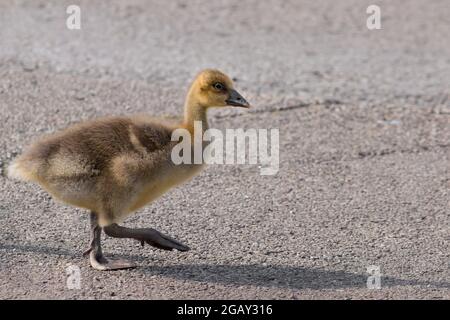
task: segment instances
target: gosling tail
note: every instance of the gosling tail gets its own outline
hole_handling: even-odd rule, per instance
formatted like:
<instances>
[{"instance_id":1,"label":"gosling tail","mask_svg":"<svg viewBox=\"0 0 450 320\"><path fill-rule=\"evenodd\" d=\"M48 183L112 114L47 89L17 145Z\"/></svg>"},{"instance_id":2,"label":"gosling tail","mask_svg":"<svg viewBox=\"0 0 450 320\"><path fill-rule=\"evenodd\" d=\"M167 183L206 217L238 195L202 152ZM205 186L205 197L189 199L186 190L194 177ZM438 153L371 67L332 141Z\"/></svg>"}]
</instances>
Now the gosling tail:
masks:
<instances>
[{"instance_id":1,"label":"gosling tail","mask_svg":"<svg viewBox=\"0 0 450 320\"><path fill-rule=\"evenodd\" d=\"M34 176L27 167L26 163L19 157L20 158L15 159L7 168L6 173L7 177L11 179L25 181L30 181L34 180Z\"/></svg>"}]
</instances>

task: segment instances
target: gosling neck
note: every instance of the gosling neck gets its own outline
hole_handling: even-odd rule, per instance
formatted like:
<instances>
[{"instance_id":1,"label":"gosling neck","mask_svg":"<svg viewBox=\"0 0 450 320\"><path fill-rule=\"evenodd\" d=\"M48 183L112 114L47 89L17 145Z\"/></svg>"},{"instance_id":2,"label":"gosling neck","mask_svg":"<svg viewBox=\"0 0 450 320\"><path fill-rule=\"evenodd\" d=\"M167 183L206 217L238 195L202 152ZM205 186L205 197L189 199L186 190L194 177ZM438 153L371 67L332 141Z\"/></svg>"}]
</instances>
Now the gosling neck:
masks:
<instances>
[{"instance_id":1,"label":"gosling neck","mask_svg":"<svg viewBox=\"0 0 450 320\"><path fill-rule=\"evenodd\" d=\"M184 115L184 124L187 129L192 132L194 131L194 123L199 120L202 124L202 130L204 131L208 129L207 112L207 108L200 103L193 97L190 95L188 95L184 109L185 114Z\"/></svg>"}]
</instances>

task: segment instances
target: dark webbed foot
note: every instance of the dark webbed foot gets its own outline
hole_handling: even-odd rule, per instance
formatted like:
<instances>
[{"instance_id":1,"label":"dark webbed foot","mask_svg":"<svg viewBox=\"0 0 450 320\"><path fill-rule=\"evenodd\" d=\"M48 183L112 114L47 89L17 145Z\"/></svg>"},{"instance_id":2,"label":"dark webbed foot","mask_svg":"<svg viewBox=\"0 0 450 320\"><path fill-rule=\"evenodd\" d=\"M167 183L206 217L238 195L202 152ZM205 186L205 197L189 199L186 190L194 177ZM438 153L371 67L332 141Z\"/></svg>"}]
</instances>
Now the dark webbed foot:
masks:
<instances>
[{"instance_id":1,"label":"dark webbed foot","mask_svg":"<svg viewBox=\"0 0 450 320\"><path fill-rule=\"evenodd\" d=\"M93 268L97 270L105 271L108 270L116 270L123 269L134 268L137 266L134 263L123 259L108 259L103 256L104 255L99 256L94 253L94 251L91 251L89 257L90 263Z\"/></svg>"},{"instance_id":2,"label":"dark webbed foot","mask_svg":"<svg viewBox=\"0 0 450 320\"><path fill-rule=\"evenodd\" d=\"M149 228L147 229L142 229L143 233L140 240L143 247L145 242L146 243L154 247L165 250L169 250L176 249L180 251L187 251L191 249L182 243L154 229Z\"/></svg>"},{"instance_id":3,"label":"dark webbed foot","mask_svg":"<svg viewBox=\"0 0 450 320\"><path fill-rule=\"evenodd\" d=\"M132 268L136 267L136 265L129 261L121 259L108 259L104 257L102 252L101 245L101 229L97 222L97 217L95 213L91 212L90 218L91 226L91 235L90 248L82 254L85 256L89 255L90 264L94 269L103 271L104 270L114 270Z\"/></svg>"},{"instance_id":4,"label":"dark webbed foot","mask_svg":"<svg viewBox=\"0 0 450 320\"><path fill-rule=\"evenodd\" d=\"M180 251L187 251L191 248L168 236L163 234L156 230L151 228L147 228L133 229L120 226L116 224L113 224L104 228L105 233L110 236L120 238L130 238L138 240L142 244L146 243L154 247L165 250L171 250L176 249Z\"/></svg>"},{"instance_id":5,"label":"dark webbed foot","mask_svg":"<svg viewBox=\"0 0 450 320\"><path fill-rule=\"evenodd\" d=\"M112 237L121 238L129 238L139 240L143 246L146 243L154 247L165 250L171 250L176 249L180 251L188 251L189 247L174 239L151 228L143 228L135 229L123 227L116 224L112 224L103 228L106 234ZM90 248L82 255L86 256L89 255L90 264L94 269L101 270L114 270L132 268L136 267L135 263L121 259L108 259L103 256L101 246L101 234L102 228L98 225L97 216L94 212L91 212L90 218L91 226L91 237Z\"/></svg>"}]
</instances>

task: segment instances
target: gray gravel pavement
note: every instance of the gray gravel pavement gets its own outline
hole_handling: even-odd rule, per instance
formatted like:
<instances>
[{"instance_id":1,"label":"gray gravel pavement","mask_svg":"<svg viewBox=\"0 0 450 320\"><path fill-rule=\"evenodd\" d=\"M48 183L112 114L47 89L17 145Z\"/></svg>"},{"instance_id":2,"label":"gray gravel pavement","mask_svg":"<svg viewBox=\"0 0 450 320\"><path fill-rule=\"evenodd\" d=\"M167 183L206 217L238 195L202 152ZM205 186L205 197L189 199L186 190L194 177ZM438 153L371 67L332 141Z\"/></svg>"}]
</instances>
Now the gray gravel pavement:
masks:
<instances>
[{"instance_id":1,"label":"gray gravel pavement","mask_svg":"<svg viewBox=\"0 0 450 320\"><path fill-rule=\"evenodd\" d=\"M0 299L58 298L97 299L247 298L302 299L450 299L450 41L450 3L446 0L376 1L381 8L382 30L366 29L366 9L373 1L139 1L0 1L0 170L4 173L5 166L34 138L83 120L108 115L147 113L158 115L180 115L188 83L199 70L208 67L219 68L236 79L236 87L255 107L251 111L229 110L210 112L211 125L218 128L280 128L280 170L275 176L260 176L258 166L244 165L211 166L188 183L173 190L126 221L126 226L149 226L180 239L192 248L188 253L158 251L129 240L105 238L105 252L110 255L135 259L140 268L113 272L95 272L81 255L88 243L88 214L56 202L37 186L9 180L0 174ZM81 30L68 30L65 25L67 5L77 3L81 8ZM381 273L381 290L367 289L368 266L379 266ZM80 267L81 289L67 288L67 266Z\"/></svg>"}]
</instances>

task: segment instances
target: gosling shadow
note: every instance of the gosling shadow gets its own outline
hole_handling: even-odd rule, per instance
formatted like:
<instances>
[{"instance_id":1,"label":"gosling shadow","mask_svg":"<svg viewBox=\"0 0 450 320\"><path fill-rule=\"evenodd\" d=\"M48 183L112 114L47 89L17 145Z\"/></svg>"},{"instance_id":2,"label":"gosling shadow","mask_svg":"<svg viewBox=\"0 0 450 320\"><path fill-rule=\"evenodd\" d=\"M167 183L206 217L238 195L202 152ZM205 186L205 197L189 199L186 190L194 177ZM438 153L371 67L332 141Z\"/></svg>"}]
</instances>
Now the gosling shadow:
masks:
<instances>
[{"instance_id":1,"label":"gosling shadow","mask_svg":"<svg viewBox=\"0 0 450 320\"><path fill-rule=\"evenodd\" d=\"M367 280L370 274L360 274L343 271L335 271L312 268L270 265L264 266L258 264L242 265L214 265L201 264L197 265L176 265L160 267L156 266L138 268L135 272L141 272L147 275L156 275L178 279L202 282L227 284L240 285L238 286L246 285L292 289L332 289L355 288L367 288ZM403 279L382 275L381 280L382 288L396 286L431 286L437 288L450 288L450 283L446 282L441 282L423 281L411 279Z\"/></svg>"},{"instance_id":2,"label":"gosling shadow","mask_svg":"<svg viewBox=\"0 0 450 320\"><path fill-rule=\"evenodd\" d=\"M140 267L128 271L144 274L149 277L156 275L181 280L185 280L241 286L245 285L291 289L333 289L356 288L366 288L367 281L369 274L363 273L353 273L345 271L289 266L267 265L251 264L247 265L183 264L164 266L145 266L149 259L142 256L124 254L120 255L114 254L114 256L132 260L140 263ZM81 252L60 247L50 247L27 244L0 244L0 250L26 252L47 256L63 256L82 259ZM450 282L445 282L428 281L412 279L404 279L381 275L381 284L383 288L395 286L419 286L450 289Z\"/></svg>"},{"instance_id":3,"label":"gosling shadow","mask_svg":"<svg viewBox=\"0 0 450 320\"><path fill-rule=\"evenodd\" d=\"M0 257L1 255L1 250L12 252L25 252L32 253L45 256L61 256L68 257L74 259L87 259L83 257L83 250L69 250L63 247L54 247L40 246L29 244L4 244L0 243ZM116 254L105 252L108 257L121 258L132 260L143 264L148 261L148 258L143 256L138 255L120 254Z\"/></svg>"}]
</instances>

